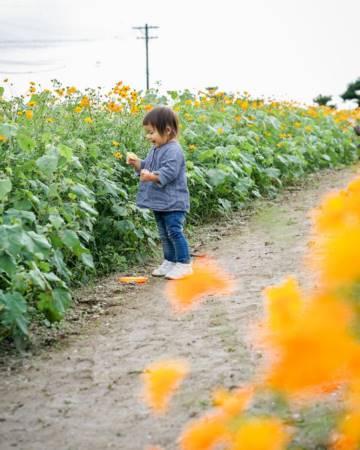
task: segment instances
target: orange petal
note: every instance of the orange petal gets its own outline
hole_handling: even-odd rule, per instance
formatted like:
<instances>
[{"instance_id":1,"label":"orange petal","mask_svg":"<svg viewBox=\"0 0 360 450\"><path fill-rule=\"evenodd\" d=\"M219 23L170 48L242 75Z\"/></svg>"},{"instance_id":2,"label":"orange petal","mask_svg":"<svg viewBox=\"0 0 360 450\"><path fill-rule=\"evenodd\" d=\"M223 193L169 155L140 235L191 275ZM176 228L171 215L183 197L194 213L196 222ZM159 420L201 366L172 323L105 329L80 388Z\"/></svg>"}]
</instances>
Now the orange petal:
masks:
<instances>
[{"instance_id":1,"label":"orange petal","mask_svg":"<svg viewBox=\"0 0 360 450\"><path fill-rule=\"evenodd\" d=\"M207 414L207 415L189 424L185 429L179 439L180 448L183 450L211 450L217 448L218 445L226 442L229 438L229 433L226 426L226 422L223 415L211 414Z\"/></svg>"},{"instance_id":2,"label":"orange petal","mask_svg":"<svg viewBox=\"0 0 360 450\"><path fill-rule=\"evenodd\" d=\"M171 397L178 388L189 371L189 366L187 362L182 360L166 360L153 363L144 370L142 376L144 383L144 400L155 412L162 413L166 410Z\"/></svg>"},{"instance_id":3,"label":"orange petal","mask_svg":"<svg viewBox=\"0 0 360 450\"><path fill-rule=\"evenodd\" d=\"M214 295L227 294L231 293L233 287L233 283L228 275L214 262L207 259L203 259L200 261L196 261L193 266L193 273L182 279L169 281L167 285L166 292L173 308L177 312L184 312L190 309L199 303L205 296Z\"/></svg>"}]
</instances>

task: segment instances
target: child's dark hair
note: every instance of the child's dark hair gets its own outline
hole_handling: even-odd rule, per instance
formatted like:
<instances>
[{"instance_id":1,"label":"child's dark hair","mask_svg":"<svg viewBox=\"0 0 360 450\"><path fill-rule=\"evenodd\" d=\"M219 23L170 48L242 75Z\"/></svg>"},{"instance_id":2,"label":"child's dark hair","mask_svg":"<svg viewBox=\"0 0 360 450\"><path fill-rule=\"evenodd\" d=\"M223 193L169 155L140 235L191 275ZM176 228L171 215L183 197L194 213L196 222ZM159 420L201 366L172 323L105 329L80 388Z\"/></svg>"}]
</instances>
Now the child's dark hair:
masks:
<instances>
[{"instance_id":1,"label":"child's dark hair","mask_svg":"<svg viewBox=\"0 0 360 450\"><path fill-rule=\"evenodd\" d=\"M155 128L162 136L166 134L166 128L169 127L171 131L169 137L171 139L177 137L179 130L179 125L178 118L174 111L171 108L163 106L157 106L150 111L146 114L143 120L143 125L150 125Z\"/></svg>"}]
</instances>

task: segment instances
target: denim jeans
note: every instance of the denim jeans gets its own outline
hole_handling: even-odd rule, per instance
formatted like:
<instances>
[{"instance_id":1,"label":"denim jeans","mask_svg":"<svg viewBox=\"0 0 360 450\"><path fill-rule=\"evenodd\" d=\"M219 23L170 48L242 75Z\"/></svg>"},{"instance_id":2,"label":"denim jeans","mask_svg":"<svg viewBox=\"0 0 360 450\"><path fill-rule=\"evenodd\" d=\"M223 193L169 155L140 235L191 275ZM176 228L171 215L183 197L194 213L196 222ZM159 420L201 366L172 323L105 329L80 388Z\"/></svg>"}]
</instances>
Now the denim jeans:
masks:
<instances>
[{"instance_id":1,"label":"denim jeans","mask_svg":"<svg viewBox=\"0 0 360 450\"><path fill-rule=\"evenodd\" d=\"M183 226L186 215L186 211L154 211L154 213L158 229L163 248L164 259L173 262L190 263L190 256L188 243L183 233Z\"/></svg>"}]
</instances>

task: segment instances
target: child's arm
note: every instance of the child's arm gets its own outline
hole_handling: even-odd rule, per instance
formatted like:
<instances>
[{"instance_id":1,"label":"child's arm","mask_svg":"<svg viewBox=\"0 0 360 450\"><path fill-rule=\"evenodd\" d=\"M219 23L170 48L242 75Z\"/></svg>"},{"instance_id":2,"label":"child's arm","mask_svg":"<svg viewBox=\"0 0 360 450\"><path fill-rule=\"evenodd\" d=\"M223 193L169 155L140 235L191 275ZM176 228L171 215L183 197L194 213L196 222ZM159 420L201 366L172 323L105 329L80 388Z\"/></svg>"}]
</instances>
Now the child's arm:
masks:
<instances>
[{"instance_id":1,"label":"child's arm","mask_svg":"<svg viewBox=\"0 0 360 450\"><path fill-rule=\"evenodd\" d=\"M154 182L159 182L159 175L155 173L149 171L145 169L142 169L140 173L140 180L142 181L149 182L147 181Z\"/></svg>"},{"instance_id":2,"label":"child's arm","mask_svg":"<svg viewBox=\"0 0 360 450\"><path fill-rule=\"evenodd\" d=\"M156 182L157 182L159 187L163 187L169 183L173 181L178 177L181 167L184 162L184 156L182 150L178 147L171 147L167 153L164 157L162 161L161 167L153 173L157 178Z\"/></svg>"}]
</instances>

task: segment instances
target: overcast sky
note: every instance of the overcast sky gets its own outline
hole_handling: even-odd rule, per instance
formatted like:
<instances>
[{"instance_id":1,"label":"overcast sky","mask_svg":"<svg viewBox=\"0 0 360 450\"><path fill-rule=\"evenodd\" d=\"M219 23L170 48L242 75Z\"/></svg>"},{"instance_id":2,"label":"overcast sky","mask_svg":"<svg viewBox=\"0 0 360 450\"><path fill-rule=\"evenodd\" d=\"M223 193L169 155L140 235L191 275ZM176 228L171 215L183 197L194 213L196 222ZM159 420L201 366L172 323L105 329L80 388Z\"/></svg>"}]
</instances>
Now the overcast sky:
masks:
<instances>
[{"instance_id":1,"label":"overcast sky","mask_svg":"<svg viewBox=\"0 0 360 450\"><path fill-rule=\"evenodd\" d=\"M0 0L0 77L9 77L17 88L30 80L41 81L45 86L54 76L67 84L74 84L81 87L112 84L121 79L139 90L145 87L145 60L144 41L135 39L141 34L131 28L147 23L161 27L153 31L159 38L150 42L150 68L151 82L159 81L164 89L198 89L215 85L224 90L235 91L248 91L254 95L272 96L310 102L319 93L337 96L345 90L347 84L360 76L360 34L359 30L360 0L220 0L185 0L178 2L166 0ZM74 40L86 38L95 39L86 43L51 43L55 40Z\"/></svg>"}]
</instances>

